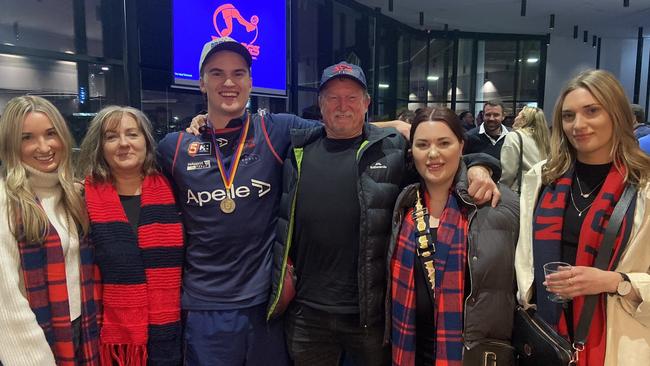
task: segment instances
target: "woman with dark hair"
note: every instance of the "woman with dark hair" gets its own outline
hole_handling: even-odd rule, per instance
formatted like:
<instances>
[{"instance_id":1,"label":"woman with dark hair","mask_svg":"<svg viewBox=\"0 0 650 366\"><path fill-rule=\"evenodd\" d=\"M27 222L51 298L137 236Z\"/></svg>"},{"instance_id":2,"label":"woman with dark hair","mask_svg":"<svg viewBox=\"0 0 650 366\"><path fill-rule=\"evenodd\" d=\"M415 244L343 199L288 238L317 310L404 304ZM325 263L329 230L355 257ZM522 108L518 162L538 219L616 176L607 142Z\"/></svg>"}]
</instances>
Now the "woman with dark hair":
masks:
<instances>
[{"instance_id":1,"label":"woman with dark hair","mask_svg":"<svg viewBox=\"0 0 650 366\"><path fill-rule=\"evenodd\" d=\"M91 236L96 252L95 259L101 274L103 308L100 332L100 357L103 365L132 365L169 366L181 364L180 284L183 255L183 230L169 183L157 170L155 162L155 145L149 120L141 111L130 107L109 106L101 110L92 121L81 146L82 166L87 177L85 181L85 198L91 226Z\"/></svg>"},{"instance_id":2,"label":"woman with dark hair","mask_svg":"<svg viewBox=\"0 0 650 366\"><path fill-rule=\"evenodd\" d=\"M515 306L514 287L514 255L518 226L518 197L503 185L499 187L502 194L500 203L495 209L488 205L477 206L467 192L467 170L461 158L464 144L464 131L454 112L446 108L426 109L418 113L413 122L410 138L411 143L410 156L421 181L405 188L398 198L394 213L392 237L388 252L388 263L390 272L387 308L391 315L392 365L482 365L493 353L497 355L496 365L513 365L514 361L510 343Z\"/></svg>"},{"instance_id":3,"label":"woman with dark hair","mask_svg":"<svg viewBox=\"0 0 650 366\"><path fill-rule=\"evenodd\" d=\"M571 80L561 93L555 107L549 159L536 165L523 177L521 197L522 210L519 239L516 251L516 266L519 302L526 308L535 302L539 316L573 342L584 343L577 361L577 365L650 365L650 244L650 192L648 185L650 158L640 149L633 132L634 119L624 90L614 76L604 70L588 70ZM613 250L599 250L606 245L604 238L617 203L631 191L634 187L638 193L629 200L619 227L614 227L612 239L607 241ZM576 339L582 314L589 295L595 295L589 303L594 315L586 320L586 338ZM566 262L561 271L546 276L542 267L548 262ZM611 259L595 260L602 253ZM596 268L601 261L605 265Z\"/></svg>"}]
</instances>

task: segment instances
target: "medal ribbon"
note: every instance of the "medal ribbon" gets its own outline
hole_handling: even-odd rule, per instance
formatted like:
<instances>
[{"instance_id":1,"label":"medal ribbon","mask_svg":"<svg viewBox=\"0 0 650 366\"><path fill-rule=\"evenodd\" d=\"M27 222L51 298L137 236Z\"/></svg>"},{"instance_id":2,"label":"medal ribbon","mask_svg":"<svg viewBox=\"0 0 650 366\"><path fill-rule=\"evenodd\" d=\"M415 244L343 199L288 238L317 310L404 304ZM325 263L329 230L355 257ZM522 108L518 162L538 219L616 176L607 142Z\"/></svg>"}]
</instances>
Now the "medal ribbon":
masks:
<instances>
[{"instance_id":1,"label":"medal ribbon","mask_svg":"<svg viewBox=\"0 0 650 366\"><path fill-rule=\"evenodd\" d=\"M233 156L233 161L231 162L230 171L226 175L225 166L222 160L219 147L216 143L214 129L211 135L213 144L215 151L215 155L222 180L223 181L227 197L233 199L230 196L230 188L233 184L234 180L246 139L250 122L250 113L248 116L242 130L240 139L238 143L237 148Z\"/></svg>"}]
</instances>

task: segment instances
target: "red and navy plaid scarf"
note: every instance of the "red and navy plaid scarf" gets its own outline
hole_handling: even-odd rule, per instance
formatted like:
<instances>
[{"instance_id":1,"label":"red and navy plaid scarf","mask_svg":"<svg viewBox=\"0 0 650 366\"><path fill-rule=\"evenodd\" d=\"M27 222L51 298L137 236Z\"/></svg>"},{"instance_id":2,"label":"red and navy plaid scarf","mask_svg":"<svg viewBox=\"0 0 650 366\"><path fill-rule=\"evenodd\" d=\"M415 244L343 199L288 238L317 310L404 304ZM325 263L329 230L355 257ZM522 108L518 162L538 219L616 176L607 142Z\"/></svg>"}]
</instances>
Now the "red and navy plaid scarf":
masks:
<instances>
[{"instance_id":1,"label":"red and navy plaid scarf","mask_svg":"<svg viewBox=\"0 0 650 366\"><path fill-rule=\"evenodd\" d=\"M551 302L546 296L547 292L542 283L544 278L543 264L561 259L562 230L565 210L569 199L573 176L573 167L553 184L546 186L541 195L535 210L533 226L533 250L535 283L538 311L544 320L555 326L559 333L568 337L567 324L560 304ZM581 228L575 266L593 266L606 229L609 218L625 187L624 172L619 172L613 163L600 191L588 211ZM580 354L578 365L598 366L604 363L606 339L606 320L604 295L601 294L590 327L585 350ZM633 221L631 214L634 212L635 200L633 200L615 243L610 269L623 241L627 241ZM573 329L576 329L586 297L581 296L573 299L572 303L573 317Z\"/></svg>"},{"instance_id":2,"label":"red and navy plaid scarf","mask_svg":"<svg viewBox=\"0 0 650 366\"><path fill-rule=\"evenodd\" d=\"M75 349L73 342L73 332L69 310L69 306L65 266L65 258L58 233L51 223L46 237L43 242L27 242L20 219L17 219L18 244L27 299L39 325L43 329L46 339L52 350L57 366L66 366L85 365L92 366L99 365L96 308L93 286L93 254L91 246L85 238L79 238L80 266L81 306L81 328L79 349Z\"/></svg>"},{"instance_id":3,"label":"red and navy plaid scarf","mask_svg":"<svg viewBox=\"0 0 650 366\"><path fill-rule=\"evenodd\" d=\"M465 213L460 210L455 194L450 194L445 208L440 218L435 247L435 305L436 345L435 366L462 365L462 348L464 284L468 221ZM416 339L416 304L414 275L423 275L414 272L414 262L418 260L416 252L416 230L412 214L414 209L410 208L404 216L394 255L391 261L392 341L392 365L407 366L414 366ZM425 190L424 195L426 205L429 198Z\"/></svg>"},{"instance_id":4,"label":"red and navy plaid scarf","mask_svg":"<svg viewBox=\"0 0 650 366\"><path fill-rule=\"evenodd\" d=\"M91 235L96 251L96 260L101 276L103 306L100 339L101 345L100 352L102 365L113 365L115 361L122 365L154 365L160 363L170 364L181 359L180 292L183 252L183 229L176 208L173 193L166 179L160 175L151 175L144 178L141 190L141 207L137 237L127 218L115 189L111 183L94 184L90 178L86 178L85 195L91 226Z\"/></svg>"}]
</instances>

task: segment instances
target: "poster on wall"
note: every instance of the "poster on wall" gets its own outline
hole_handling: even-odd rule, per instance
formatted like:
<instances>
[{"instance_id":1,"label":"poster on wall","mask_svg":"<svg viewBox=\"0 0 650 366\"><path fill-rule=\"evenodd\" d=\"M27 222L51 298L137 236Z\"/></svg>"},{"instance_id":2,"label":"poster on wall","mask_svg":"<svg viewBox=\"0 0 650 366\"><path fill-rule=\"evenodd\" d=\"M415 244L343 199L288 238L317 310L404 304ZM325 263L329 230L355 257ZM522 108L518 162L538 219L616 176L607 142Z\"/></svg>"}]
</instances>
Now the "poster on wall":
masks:
<instances>
[{"instance_id":1,"label":"poster on wall","mask_svg":"<svg viewBox=\"0 0 650 366\"><path fill-rule=\"evenodd\" d=\"M173 62L174 84L181 86L199 86L199 61L202 48L205 43L215 38L226 36L233 38L247 47L253 58L252 69L253 93L281 96L287 96L287 11L286 0L266 0L262 1L240 0L217 1L213 0L174 0L173 5Z\"/></svg>"}]
</instances>

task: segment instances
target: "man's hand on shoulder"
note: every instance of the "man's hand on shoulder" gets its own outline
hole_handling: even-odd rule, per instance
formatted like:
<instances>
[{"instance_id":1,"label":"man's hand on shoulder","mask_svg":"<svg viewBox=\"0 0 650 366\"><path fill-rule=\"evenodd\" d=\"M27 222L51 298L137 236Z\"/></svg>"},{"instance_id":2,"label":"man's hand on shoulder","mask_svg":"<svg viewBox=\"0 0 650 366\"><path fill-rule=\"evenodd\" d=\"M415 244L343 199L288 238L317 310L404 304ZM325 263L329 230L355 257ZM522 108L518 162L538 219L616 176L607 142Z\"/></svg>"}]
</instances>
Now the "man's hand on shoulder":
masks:
<instances>
[{"instance_id":1,"label":"man's hand on shoulder","mask_svg":"<svg viewBox=\"0 0 650 366\"><path fill-rule=\"evenodd\" d=\"M199 130L201 127L206 125L207 121L207 114L199 114L192 119L190 126L186 128L186 132L192 134L196 136L200 135L200 131Z\"/></svg>"},{"instance_id":2,"label":"man's hand on shoulder","mask_svg":"<svg viewBox=\"0 0 650 366\"><path fill-rule=\"evenodd\" d=\"M400 120L391 120L393 121L373 122L374 125L381 128L389 127L393 127L399 132L409 141L410 136L411 124Z\"/></svg>"},{"instance_id":3,"label":"man's hand on shoulder","mask_svg":"<svg viewBox=\"0 0 650 366\"><path fill-rule=\"evenodd\" d=\"M490 202L492 207L496 207L501 195L501 194L496 184L491 177L491 172L484 166L477 165L469 168L467 173L469 186L468 188L468 192L478 206Z\"/></svg>"}]
</instances>

